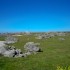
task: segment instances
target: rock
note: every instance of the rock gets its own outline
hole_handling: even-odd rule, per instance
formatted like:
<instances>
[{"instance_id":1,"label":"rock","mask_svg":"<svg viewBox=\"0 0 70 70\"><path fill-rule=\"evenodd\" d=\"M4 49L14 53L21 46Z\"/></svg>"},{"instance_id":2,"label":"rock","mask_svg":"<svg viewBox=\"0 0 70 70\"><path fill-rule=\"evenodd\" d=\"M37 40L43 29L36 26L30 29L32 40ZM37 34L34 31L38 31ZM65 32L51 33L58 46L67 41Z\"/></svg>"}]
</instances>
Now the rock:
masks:
<instances>
[{"instance_id":1,"label":"rock","mask_svg":"<svg viewBox=\"0 0 70 70\"><path fill-rule=\"evenodd\" d=\"M3 54L6 50L4 46L5 46L4 41L0 41L0 54Z\"/></svg>"},{"instance_id":2,"label":"rock","mask_svg":"<svg viewBox=\"0 0 70 70\"><path fill-rule=\"evenodd\" d=\"M63 38L59 38L59 40L66 40Z\"/></svg>"},{"instance_id":3,"label":"rock","mask_svg":"<svg viewBox=\"0 0 70 70\"><path fill-rule=\"evenodd\" d=\"M4 47L0 47L0 54L3 54L6 50Z\"/></svg>"},{"instance_id":4,"label":"rock","mask_svg":"<svg viewBox=\"0 0 70 70\"><path fill-rule=\"evenodd\" d=\"M42 36L37 36L36 39L42 39Z\"/></svg>"},{"instance_id":5,"label":"rock","mask_svg":"<svg viewBox=\"0 0 70 70\"><path fill-rule=\"evenodd\" d=\"M22 54L17 55L19 56L15 55L15 58L22 57L26 57L24 56L26 55Z\"/></svg>"},{"instance_id":6,"label":"rock","mask_svg":"<svg viewBox=\"0 0 70 70\"><path fill-rule=\"evenodd\" d=\"M20 57L24 57L23 52L22 54L20 49L10 49L12 50L8 49L10 50L5 51L3 55L6 57L17 57L15 58Z\"/></svg>"},{"instance_id":7,"label":"rock","mask_svg":"<svg viewBox=\"0 0 70 70\"><path fill-rule=\"evenodd\" d=\"M31 52L26 52L25 55L31 55Z\"/></svg>"},{"instance_id":8,"label":"rock","mask_svg":"<svg viewBox=\"0 0 70 70\"><path fill-rule=\"evenodd\" d=\"M9 44L17 42L17 39L16 38L12 36L8 36L7 38L6 36L5 43L5 44Z\"/></svg>"},{"instance_id":9,"label":"rock","mask_svg":"<svg viewBox=\"0 0 70 70\"><path fill-rule=\"evenodd\" d=\"M14 56L15 50L14 49L12 50L5 51L3 55L6 57L13 57Z\"/></svg>"},{"instance_id":10,"label":"rock","mask_svg":"<svg viewBox=\"0 0 70 70\"><path fill-rule=\"evenodd\" d=\"M5 43L0 41L0 54L4 56L5 57L15 57L16 58L21 57L25 57L32 54L32 53L37 54L35 53L40 51L40 48L38 46L41 44L39 43L29 42L24 45L25 53L22 53L21 49L17 49L13 46L8 46L7 44L7 46L4 44Z\"/></svg>"},{"instance_id":11,"label":"rock","mask_svg":"<svg viewBox=\"0 0 70 70\"><path fill-rule=\"evenodd\" d=\"M39 43L29 42L25 44L24 47L25 51L28 52L35 52L39 51L40 48L38 46Z\"/></svg>"},{"instance_id":12,"label":"rock","mask_svg":"<svg viewBox=\"0 0 70 70\"><path fill-rule=\"evenodd\" d=\"M5 57L26 57L26 54L24 55L21 50L22 49L17 49L13 46L6 46L4 43L4 41L0 41L0 55L3 55Z\"/></svg>"}]
</instances>

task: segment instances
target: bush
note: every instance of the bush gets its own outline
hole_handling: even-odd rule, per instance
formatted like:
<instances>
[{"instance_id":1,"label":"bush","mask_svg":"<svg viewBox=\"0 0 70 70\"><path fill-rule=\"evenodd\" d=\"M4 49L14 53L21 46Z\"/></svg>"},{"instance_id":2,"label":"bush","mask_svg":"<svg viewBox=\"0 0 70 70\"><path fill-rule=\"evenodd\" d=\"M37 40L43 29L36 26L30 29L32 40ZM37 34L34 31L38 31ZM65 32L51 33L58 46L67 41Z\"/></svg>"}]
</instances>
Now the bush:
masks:
<instances>
[{"instance_id":1,"label":"bush","mask_svg":"<svg viewBox=\"0 0 70 70\"><path fill-rule=\"evenodd\" d=\"M70 70L70 66L68 67L62 68L64 67L57 66L57 69L55 70Z\"/></svg>"}]
</instances>

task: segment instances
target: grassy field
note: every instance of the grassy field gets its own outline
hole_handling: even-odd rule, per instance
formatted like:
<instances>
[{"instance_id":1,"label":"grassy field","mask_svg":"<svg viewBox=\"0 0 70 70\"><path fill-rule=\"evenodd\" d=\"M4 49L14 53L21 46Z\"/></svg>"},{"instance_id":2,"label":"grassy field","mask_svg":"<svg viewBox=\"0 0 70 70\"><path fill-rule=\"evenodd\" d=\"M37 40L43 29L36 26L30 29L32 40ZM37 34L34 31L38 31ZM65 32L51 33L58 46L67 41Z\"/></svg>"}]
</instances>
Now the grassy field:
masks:
<instances>
[{"instance_id":1,"label":"grassy field","mask_svg":"<svg viewBox=\"0 0 70 70\"><path fill-rule=\"evenodd\" d=\"M40 48L41 48L43 52L41 52L37 54L33 54L24 58L9 58L1 56L0 57L0 70L57 70L58 65L59 66L63 68L63 70L66 66L66 70L69 70L67 69L70 65L70 35L62 37L57 37L57 36L52 38L39 40L35 39L35 36L31 35L27 36L25 35L17 38L20 40L16 43L12 45L16 46L15 47L22 49L22 51L24 51L24 47L25 43L30 42L35 42L40 43ZM57 38L65 38L65 40L63 41L61 41ZM4 40L4 39L0 37L0 40Z\"/></svg>"}]
</instances>

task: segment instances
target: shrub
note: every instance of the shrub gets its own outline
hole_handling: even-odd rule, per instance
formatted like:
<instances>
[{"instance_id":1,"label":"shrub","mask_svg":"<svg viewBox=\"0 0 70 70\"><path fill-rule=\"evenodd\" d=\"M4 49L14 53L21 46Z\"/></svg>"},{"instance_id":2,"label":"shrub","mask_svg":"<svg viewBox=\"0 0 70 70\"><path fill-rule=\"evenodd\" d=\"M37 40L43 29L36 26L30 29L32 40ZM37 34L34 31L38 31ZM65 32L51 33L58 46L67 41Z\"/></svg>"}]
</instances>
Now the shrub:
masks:
<instances>
[{"instance_id":1,"label":"shrub","mask_svg":"<svg viewBox=\"0 0 70 70\"><path fill-rule=\"evenodd\" d=\"M68 67L62 68L64 67L57 66L57 69L55 70L70 70L70 66Z\"/></svg>"}]
</instances>

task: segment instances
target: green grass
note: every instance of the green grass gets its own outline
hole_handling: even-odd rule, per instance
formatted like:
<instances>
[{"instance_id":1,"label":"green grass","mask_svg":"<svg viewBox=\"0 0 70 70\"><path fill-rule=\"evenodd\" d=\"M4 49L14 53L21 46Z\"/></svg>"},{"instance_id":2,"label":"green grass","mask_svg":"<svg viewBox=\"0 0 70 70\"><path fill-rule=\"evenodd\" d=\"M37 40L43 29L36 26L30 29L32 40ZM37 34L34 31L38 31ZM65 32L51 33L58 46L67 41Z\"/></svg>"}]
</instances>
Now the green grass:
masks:
<instances>
[{"instance_id":1,"label":"green grass","mask_svg":"<svg viewBox=\"0 0 70 70\"><path fill-rule=\"evenodd\" d=\"M3 41L5 40L5 36L0 36L0 40Z\"/></svg>"},{"instance_id":2,"label":"green grass","mask_svg":"<svg viewBox=\"0 0 70 70\"><path fill-rule=\"evenodd\" d=\"M34 54L33 56L33 54L24 58L8 58L1 56L0 59L0 70L57 70L57 66L59 66L64 67L62 68L69 67L70 65L70 35L63 37L62 38L65 38L65 40L63 41L59 41L59 39L57 38L61 38L62 37L57 37L50 38L46 40L46 39L39 40L35 39L36 38L32 35L28 36L23 35L25 36L18 37L19 41L16 43L12 45L16 46L18 48L22 49L22 51L24 51L24 47L22 46L24 46L26 42L36 42L40 43L40 48L44 51L37 54ZM29 41L28 39L29 37Z\"/></svg>"}]
</instances>

